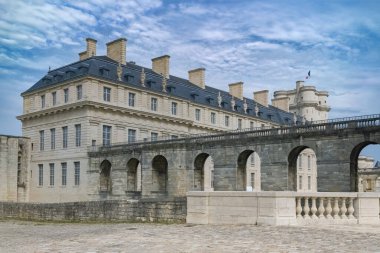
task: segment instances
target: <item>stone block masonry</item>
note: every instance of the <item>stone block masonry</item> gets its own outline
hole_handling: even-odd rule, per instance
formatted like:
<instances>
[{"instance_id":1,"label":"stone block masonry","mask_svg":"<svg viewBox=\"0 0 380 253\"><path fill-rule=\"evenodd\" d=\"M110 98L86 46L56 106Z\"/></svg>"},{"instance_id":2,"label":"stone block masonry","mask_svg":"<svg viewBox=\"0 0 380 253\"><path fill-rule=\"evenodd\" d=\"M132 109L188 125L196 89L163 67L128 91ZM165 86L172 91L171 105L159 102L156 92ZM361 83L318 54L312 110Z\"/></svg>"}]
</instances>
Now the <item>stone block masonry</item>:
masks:
<instances>
[{"instance_id":1,"label":"stone block masonry","mask_svg":"<svg viewBox=\"0 0 380 253\"><path fill-rule=\"evenodd\" d=\"M148 222L184 223L186 220L186 198L172 198L170 199L154 199L132 200L115 200L97 201L77 202L55 203L28 203L0 202L0 218L6 218L45 221L84 221L109 222L113 221Z\"/></svg>"}]
</instances>

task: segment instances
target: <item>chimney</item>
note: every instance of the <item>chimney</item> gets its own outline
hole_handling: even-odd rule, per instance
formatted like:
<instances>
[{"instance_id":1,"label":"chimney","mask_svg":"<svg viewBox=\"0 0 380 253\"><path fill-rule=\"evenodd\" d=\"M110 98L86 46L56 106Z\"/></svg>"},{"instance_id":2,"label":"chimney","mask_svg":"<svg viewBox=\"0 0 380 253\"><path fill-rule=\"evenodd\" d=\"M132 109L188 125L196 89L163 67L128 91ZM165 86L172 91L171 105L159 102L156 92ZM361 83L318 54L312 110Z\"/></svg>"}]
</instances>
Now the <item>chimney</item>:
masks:
<instances>
[{"instance_id":1,"label":"chimney","mask_svg":"<svg viewBox=\"0 0 380 253\"><path fill-rule=\"evenodd\" d=\"M199 68L192 70L188 71L189 79L190 82L198 86L203 89L205 89L205 68Z\"/></svg>"},{"instance_id":2,"label":"chimney","mask_svg":"<svg viewBox=\"0 0 380 253\"><path fill-rule=\"evenodd\" d=\"M237 83L233 83L229 84L229 91L230 95L231 95L242 100L243 98L243 82L235 82Z\"/></svg>"},{"instance_id":3,"label":"chimney","mask_svg":"<svg viewBox=\"0 0 380 253\"><path fill-rule=\"evenodd\" d=\"M80 60L83 60L91 57L96 55L96 44L98 42L94 39L90 38L86 38L87 45L86 50L86 51L79 53L79 56Z\"/></svg>"},{"instance_id":4,"label":"chimney","mask_svg":"<svg viewBox=\"0 0 380 253\"><path fill-rule=\"evenodd\" d=\"M157 57L152 59L152 70L157 73L161 75L161 74L167 78L169 78L169 64L170 56L168 55L162 55L164 56Z\"/></svg>"},{"instance_id":5,"label":"chimney","mask_svg":"<svg viewBox=\"0 0 380 253\"><path fill-rule=\"evenodd\" d=\"M268 106L268 95L269 91L267 90L264 90L260 91L254 92L254 100L262 105L266 106L267 108Z\"/></svg>"},{"instance_id":6,"label":"chimney","mask_svg":"<svg viewBox=\"0 0 380 253\"><path fill-rule=\"evenodd\" d=\"M107 48L107 57L108 57L120 63L125 65L126 63L126 47L127 39L125 38L119 38L106 44Z\"/></svg>"},{"instance_id":7,"label":"chimney","mask_svg":"<svg viewBox=\"0 0 380 253\"><path fill-rule=\"evenodd\" d=\"M276 98L272 99L272 106L276 107L287 112L289 112L289 98L287 97L282 97L280 98Z\"/></svg>"},{"instance_id":8,"label":"chimney","mask_svg":"<svg viewBox=\"0 0 380 253\"><path fill-rule=\"evenodd\" d=\"M304 86L304 81L296 81L296 89L299 90L299 88Z\"/></svg>"}]
</instances>

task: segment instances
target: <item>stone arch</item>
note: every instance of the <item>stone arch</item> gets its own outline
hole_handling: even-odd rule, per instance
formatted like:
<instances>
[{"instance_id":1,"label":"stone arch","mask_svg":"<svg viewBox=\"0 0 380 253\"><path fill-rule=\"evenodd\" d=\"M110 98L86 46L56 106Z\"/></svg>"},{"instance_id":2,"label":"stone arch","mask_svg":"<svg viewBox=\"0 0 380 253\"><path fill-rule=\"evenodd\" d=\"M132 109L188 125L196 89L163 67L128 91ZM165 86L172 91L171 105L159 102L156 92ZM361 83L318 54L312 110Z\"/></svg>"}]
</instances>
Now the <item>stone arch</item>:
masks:
<instances>
[{"instance_id":1,"label":"stone arch","mask_svg":"<svg viewBox=\"0 0 380 253\"><path fill-rule=\"evenodd\" d=\"M111 192L112 189L111 172L112 165L108 160L104 160L100 165L100 176L99 181L100 191L103 192Z\"/></svg>"},{"instance_id":2,"label":"stone arch","mask_svg":"<svg viewBox=\"0 0 380 253\"><path fill-rule=\"evenodd\" d=\"M315 151L311 148L307 146L298 146L293 149L289 154L288 159L288 190L293 191L307 191L305 192L317 191L317 159Z\"/></svg>"},{"instance_id":3,"label":"stone arch","mask_svg":"<svg viewBox=\"0 0 380 253\"><path fill-rule=\"evenodd\" d=\"M253 150L244 150L239 154L237 163L236 178L236 190L241 191L254 191L252 190L258 191L261 189L261 185L260 179L261 175L260 170L261 163L259 155Z\"/></svg>"},{"instance_id":4,"label":"stone arch","mask_svg":"<svg viewBox=\"0 0 380 253\"><path fill-rule=\"evenodd\" d=\"M212 157L208 154L206 153L202 153L197 155L194 161L194 175L193 184L194 190L207 191L212 191L213 189L214 175L213 176L214 169Z\"/></svg>"},{"instance_id":5,"label":"stone arch","mask_svg":"<svg viewBox=\"0 0 380 253\"><path fill-rule=\"evenodd\" d=\"M358 190L358 186L359 182L358 177L358 159L361 152L366 146L373 144L379 144L379 143L372 141L365 141L356 145L351 152L350 157L350 191L353 192L357 192Z\"/></svg>"},{"instance_id":6,"label":"stone arch","mask_svg":"<svg viewBox=\"0 0 380 253\"><path fill-rule=\"evenodd\" d=\"M131 158L127 163L127 191L141 191L141 164L139 160L135 158Z\"/></svg>"},{"instance_id":7,"label":"stone arch","mask_svg":"<svg viewBox=\"0 0 380 253\"><path fill-rule=\"evenodd\" d=\"M158 155L153 158L152 163L152 179L153 187L156 191L160 191L162 192L167 191L168 175L168 164L167 160L164 156L160 155Z\"/></svg>"}]
</instances>

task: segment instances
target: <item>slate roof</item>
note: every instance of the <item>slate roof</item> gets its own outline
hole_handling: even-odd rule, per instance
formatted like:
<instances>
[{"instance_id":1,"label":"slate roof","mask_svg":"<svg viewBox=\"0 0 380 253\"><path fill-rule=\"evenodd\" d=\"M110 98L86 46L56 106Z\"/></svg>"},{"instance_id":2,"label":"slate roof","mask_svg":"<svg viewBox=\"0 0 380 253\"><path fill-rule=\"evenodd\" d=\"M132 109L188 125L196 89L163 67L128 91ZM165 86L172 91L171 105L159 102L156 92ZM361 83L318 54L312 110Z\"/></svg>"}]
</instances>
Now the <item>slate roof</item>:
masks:
<instances>
[{"instance_id":1,"label":"slate roof","mask_svg":"<svg viewBox=\"0 0 380 253\"><path fill-rule=\"evenodd\" d=\"M148 68L143 68L146 75L145 82L146 87L142 87L140 83L140 77L143 67L130 62L122 66L122 81L118 81L117 72L118 63L106 56L94 56L87 59L70 64L50 71L34 85L26 91L21 94L24 95L48 87L58 85L64 81L77 79L86 76L91 76L119 83L131 87L135 86L141 89L145 89L152 90L156 92L162 92L162 77ZM185 79L170 75L167 81L167 94L174 97L178 97L192 102L227 111L233 112L230 104L232 96L228 92L207 86L203 89ZM259 116L256 117L254 110L256 102L253 99L245 98L248 105L248 115L268 121L272 121L284 125L293 123L293 114L284 111L270 105L267 107L257 103L259 110ZM243 100L235 98L236 109L234 112L242 115L246 115L243 108ZM218 105L217 97L220 92L224 106L221 109ZM298 121L302 121L299 117Z\"/></svg>"}]
</instances>

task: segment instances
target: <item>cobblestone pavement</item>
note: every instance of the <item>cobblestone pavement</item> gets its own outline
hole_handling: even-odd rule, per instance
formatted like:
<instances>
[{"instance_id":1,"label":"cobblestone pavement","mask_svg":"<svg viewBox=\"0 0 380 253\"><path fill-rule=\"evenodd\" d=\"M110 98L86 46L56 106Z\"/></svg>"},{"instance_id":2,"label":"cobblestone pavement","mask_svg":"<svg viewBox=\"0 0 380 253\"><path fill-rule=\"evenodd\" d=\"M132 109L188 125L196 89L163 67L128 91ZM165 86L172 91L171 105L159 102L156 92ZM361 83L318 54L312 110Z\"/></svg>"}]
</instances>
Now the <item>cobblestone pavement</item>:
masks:
<instances>
[{"instance_id":1,"label":"cobblestone pavement","mask_svg":"<svg viewBox=\"0 0 380 253\"><path fill-rule=\"evenodd\" d=\"M177 224L173 225L137 223L101 224L44 223L17 221L0 221L0 252L118 252L149 252L153 253L162 252L303 252L380 252L380 225L374 226L366 226L362 225L348 226L343 225L319 227L282 227L239 225L199 225Z\"/></svg>"}]
</instances>

